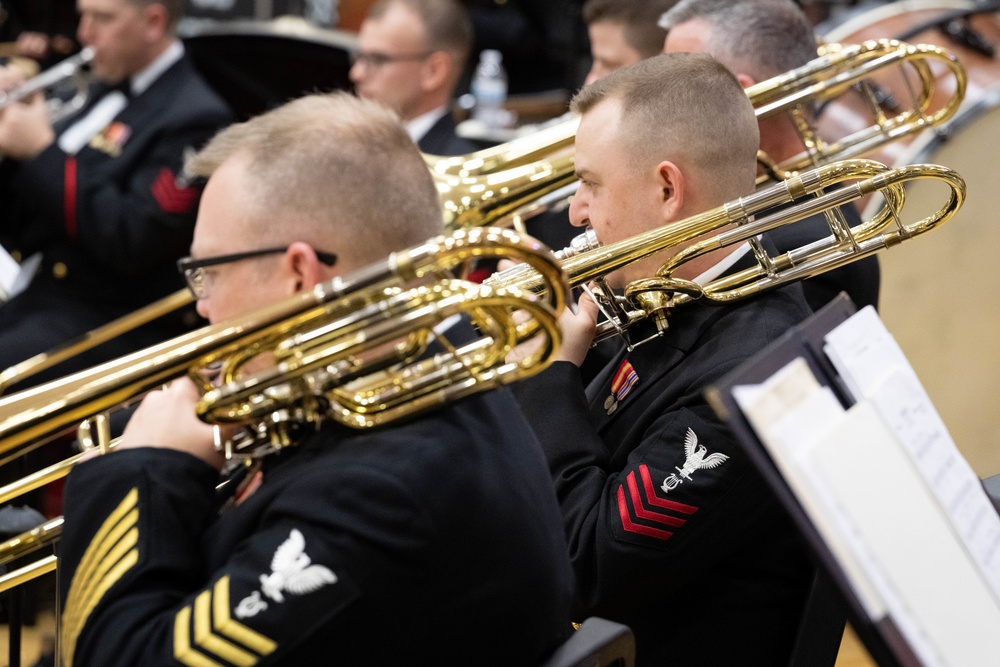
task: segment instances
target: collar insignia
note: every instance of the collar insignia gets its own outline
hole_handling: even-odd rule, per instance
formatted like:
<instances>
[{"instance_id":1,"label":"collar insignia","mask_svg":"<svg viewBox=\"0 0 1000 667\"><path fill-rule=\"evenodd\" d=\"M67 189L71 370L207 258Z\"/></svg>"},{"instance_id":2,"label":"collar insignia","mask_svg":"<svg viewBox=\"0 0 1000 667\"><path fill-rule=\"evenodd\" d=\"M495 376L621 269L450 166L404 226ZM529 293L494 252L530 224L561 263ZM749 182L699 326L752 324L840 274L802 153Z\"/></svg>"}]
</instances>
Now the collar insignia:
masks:
<instances>
[{"instance_id":1,"label":"collar insignia","mask_svg":"<svg viewBox=\"0 0 1000 667\"><path fill-rule=\"evenodd\" d=\"M690 480L693 473L698 470L716 468L730 458L722 453L714 453L709 455L705 446L700 444L694 430L689 428L685 437L684 448L686 458L682 468L675 467L679 474L671 474L663 480L661 488L664 492L668 492L681 484L686 480Z\"/></svg>"},{"instance_id":2,"label":"collar insignia","mask_svg":"<svg viewBox=\"0 0 1000 667\"><path fill-rule=\"evenodd\" d=\"M631 391L639 381L639 377L629 361L626 358L621 364L615 374L611 386L611 393L605 401L604 406L609 416L616 410L618 405Z\"/></svg>"},{"instance_id":3,"label":"collar insignia","mask_svg":"<svg viewBox=\"0 0 1000 667\"><path fill-rule=\"evenodd\" d=\"M253 616L267 608L268 604L261 593L274 602L281 603L285 601L284 594L303 595L313 592L324 586L338 582L335 573L325 566L311 564L311 558L304 552L305 544L304 536L298 529L292 529L290 535L277 549L271 561L271 574L260 575L261 591L254 591L237 605L235 614L239 619Z\"/></svg>"}]
</instances>

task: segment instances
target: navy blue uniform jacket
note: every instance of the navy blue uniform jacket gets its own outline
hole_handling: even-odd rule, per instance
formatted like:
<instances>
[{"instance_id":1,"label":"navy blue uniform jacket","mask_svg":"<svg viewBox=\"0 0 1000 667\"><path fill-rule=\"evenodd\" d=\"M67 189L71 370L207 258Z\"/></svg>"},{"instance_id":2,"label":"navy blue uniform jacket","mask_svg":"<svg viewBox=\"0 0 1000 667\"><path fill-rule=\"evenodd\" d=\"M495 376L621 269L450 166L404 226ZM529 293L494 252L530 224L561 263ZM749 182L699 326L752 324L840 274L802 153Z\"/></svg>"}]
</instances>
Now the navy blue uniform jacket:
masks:
<instances>
[{"instance_id":1,"label":"navy blue uniform jacket","mask_svg":"<svg viewBox=\"0 0 1000 667\"><path fill-rule=\"evenodd\" d=\"M570 632L571 569L556 502L542 453L507 390L476 395L414 420L363 433L331 424L270 460L258 489L219 517L215 500L216 472L196 458L180 452L147 448L114 453L80 464L69 476L65 499L65 525L60 549L63 645L73 656L67 667L129 665L382 665L426 663L440 665L538 665Z\"/></svg>"},{"instance_id":2,"label":"navy blue uniform jacket","mask_svg":"<svg viewBox=\"0 0 1000 667\"><path fill-rule=\"evenodd\" d=\"M722 308L694 302L675 309L667 334L628 353L622 350L584 390L577 367L564 361L515 386L515 392L544 449L556 487L578 584L576 618L597 615L630 625L636 634L637 665L781 665L790 654L811 572L805 550L791 522L730 432L716 417L702 396L705 389L809 314L798 284ZM652 325L644 323L632 338L640 341Z\"/></svg>"}]
</instances>

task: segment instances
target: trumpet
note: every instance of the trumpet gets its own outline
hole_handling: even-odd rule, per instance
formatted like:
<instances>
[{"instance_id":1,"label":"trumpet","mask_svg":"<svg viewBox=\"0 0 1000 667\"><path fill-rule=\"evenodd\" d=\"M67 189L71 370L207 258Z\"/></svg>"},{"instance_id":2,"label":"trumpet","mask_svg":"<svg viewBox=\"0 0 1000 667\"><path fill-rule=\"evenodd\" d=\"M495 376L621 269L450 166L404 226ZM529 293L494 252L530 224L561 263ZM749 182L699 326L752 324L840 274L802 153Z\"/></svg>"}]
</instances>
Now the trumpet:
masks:
<instances>
[{"instance_id":1,"label":"trumpet","mask_svg":"<svg viewBox=\"0 0 1000 667\"><path fill-rule=\"evenodd\" d=\"M55 92L70 83L73 87L73 95L66 99L54 94L47 97L46 104L50 120L53 124L73 114L86 104L90 80L86 70L94 57L94 50L88 46L75 55L64 60L27 81L13 90L0 94L0 111L13 104L26 100L36 93Z\"/></svg>"},{"instance_id":2,"label":"trumpet","mask_svg":"<svg viewBox=\"0 0 1000 667\"><path fill-rule=\"evenodd\" d=\"M800 154L778 162L760 152L759 161L764 168L757 185L785 179L801 170L870 153L887 144L944 123L953 117L963 101L968 78L964 68L949 51L933 45L914 45L886 39L845 46L825 45L823 55L796 69L745 89L759 121L789 113L805 148ZM572 144L580 118L571 115L560 122L534 134L494 147L455 157L424 156L437 185L448 228L497 224L514 224L533 213L540 198L565 199L576 190ZM846 136L826 141L817 134L813 122L814 108L858 87L866 92L874 117L870 126ZM908 85L912 83L905 72L911 72L919 86L910 88L912 105L889 118L881 110L868 85L875 76L893 68L900 68ZM949 98L938 104L934 99L936 81L933 67L942 64L954 81Z\"/></svg>"},{"instance_id":3,"label":"trumpet","mask_svg":"<svg viewBox=\"0 0 1000 667\"><path fill-rule=\"evenodd\" d=\"M943 166L927 164L891 169L876 161L857 159L832 163L800 174L703 213L607 246L570 254L561 264L574 288L596 280L598 287L595 294L608 320L599 325L596 341L617 334L622 335L630 349L652 338L632 343L627 330L638 322L649 319L655 323L656 337L667 330L672 309L695 300L718 304L751 297L763 291L808 278L849 263L932 230L951 219L964 203L966 188L961 175ZM757 265L702 285L672 275L687 262L714 250L745 242L750 246ZM817 214L825 214L831 230L830 236L771 258L757 237L763 233ZM905 202L904 184L916 180L937 180L947 186L947 197L938 210L913 222L904 222L901 216ZM626 265L674 249L653 277L629 283L620 296L607 286L606 276ZM543 282L530 266L520 265L493 275L484 282L492 286L516 287L528 291L545 290ZM882 195L883 205L871 218L850 228L837 213L838 208L877 193Z\"/></svg>"}]
</instances>

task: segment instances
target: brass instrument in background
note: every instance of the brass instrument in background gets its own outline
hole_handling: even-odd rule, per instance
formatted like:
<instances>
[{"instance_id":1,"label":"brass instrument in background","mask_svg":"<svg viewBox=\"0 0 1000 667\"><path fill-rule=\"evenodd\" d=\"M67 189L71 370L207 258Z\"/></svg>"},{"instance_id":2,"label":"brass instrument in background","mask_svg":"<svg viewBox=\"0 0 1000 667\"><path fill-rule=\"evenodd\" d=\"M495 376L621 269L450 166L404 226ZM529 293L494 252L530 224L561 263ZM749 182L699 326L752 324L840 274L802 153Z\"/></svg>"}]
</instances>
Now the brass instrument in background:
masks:
<instances>
[{"instance_id":1,"label":"brass instrument in background","mask_svg":"<svg viewBox=\"0 0 1000 667\"><path fill-rule=\"evenodd\" d=\"M37 93L47 94L46 103L51 122L56 123L82 108L88 99L89 79L86 69L94 58L94 50L88 47L30 79L18 87L5 93L0 92L0 111L13 104L26 100ZM71 86L72 96L63 99L60 94L67 85Z\"/></svg>"},{"instance_id":2,"label":"brass instrument in background","mask_svg":"<svg viewBox=\"0 0 1000 667\"><path fill-rule=\"evenodd\" d=\"M795 70L760 83L746 90L760 118L793 111L809 151L779 165L761 155L773 179L787 178L789 172L857 155L927 128L937 126L953 117L964 96L967 78L963 68L948 51L935 46L907 44L892 40L881 40L843 47L834 44L823 47L826 54ZM573 142L580 118L570 115L538 132L495 147L456 157L424 155L437 187L447 229L469 228L495 224L513 227L523 232L523 221L557 202L565 202L578 186L574 173ZM878 113L876 123L865 130L835 142L824 143L813 133L805 107L832 99L890 66L910 65L920 81L919 91L914 91L915 105L890 119ZM943 63L954 74L955 84L951 97L938 109L931 108L935 82L930 69L930 62ZM82 341L60 351L59 359L93 347L95 338L88 336ZM0 391L23 378L16 366L0 375ZM55 364L58 358L47 359L42 355L32 361L31 373ZM134 327L128 315L113 326L120 329Z\"/></svg>"},{"instance_id":3,"label":"brass instrument in background","mask_svg":"<svg viewBox=\"0 0 1000 667\"><path fill-rule=\"evenodd\" d=\"M226 457L253 458L292 444L307 430L329 420L357 429L381 425L537 373L548 364L562 339L557 321L569 288L553 254L540 243L509 230L486 228L460 231L393 254L389 258L237 320L216 324L77 374L0 399L0 454L21 453L49 440L83 420L93 420L97 428L81 431L81 443L105 451L112 447L106 427L108 413L172 379L188 374L205 392L195 409L207 422L245 425L238 437L224 444ZM480 258L507 258L528 263L544 278L544 296L515 288L485 286L451 277L464 263ZM62 522L57 518L0 546L0 563L7 563L55 540ZM0 504L68 473L81 454L0 489ZM453 344L435 327L459 313L470 316L480 337L466 344ZM539 349L522 360L507 362L508 352L521 341L538 336ZM0 577L0 592L23 580L28 573L17 571ZM251 372L247 366L264 354L269 361L266 370ZM444 350L425 359L423 355L433 340ZM31 573L35 576L56 567L53 561ZM514 322L514 311L529 314L528 321ZM213 384L202 371L209 369L219 378Z\"/></svg>"},{"instance_id":4,"label":"brass instrument in background","mask_svg":"<svg viewBox=\"0 0 1000 667\"><path fill-rule=\"evenodd\" d=\"M0 395L4 394L13 386L34 375L73 357L85 351L98 346L116 337L193 303L193 296L188 289L184 288L122 317L92 330L78 338L65 344L20 362L0 372Z\"/></svg>"},{"instance_id":5,"label":"brass instrument in background","mask_svg":"<svg viewBox=\"0 0 1000 667\"><path fill-rule=\"evenodd\" d=\"M746 90L760 119L790 113L805 147L804 153L771 166L779 177L830 162L863 155L892 142L946 122L954 116L964 99L968 78L965 69L953 54L938 46L925 44L911 45L897 40L881 39L846 46L831 44L821 47L822 55L801 67L754 85ZM813 119L817 107L853 89L864 95L874 118L874 124L844 137L825 140L816 134ZM911 106L902 108L895 116L886 117L875 91L878 86L870 85L875 75L898 66L911 96ZM933 99L937 84L932 64L940 65L951 74L955 84L949 97L937 106ZM919 85L915 89L907 71L915 76Z\"/></svg>"},{"instance_id":6,"label":"brass instrument in background","mask_svg":"<svg viewBox=\"0 0 1000 667\"><path fill-rule=\"evenodd\" d=\"M967 80L964 68L947 50L933 45L912 45L894 40L870 40L856 46L825 45L825 54L794 70L752 86L746 90L759 120L790 113L805 147L804 153L778 163L761 153L760 160L766 171L757 184L786 179L797 171L864 154L889 143L943 123L953 117L964 98ZM520 220L538 211L537 200L557 193L565 200L576 188L572 144L580 118L571 116L535 134L512 140L503 145L455 157L425 156L437 186L447 228L500 224L518 226ZM826 141L817 136L811 120L815 107L858 87L866 92L868 80L892 67L909 68L920 85L911 92L912 106L887 119L870 91L866 93L873 111L873 124L844 138ZM955 79L952 94L942 105L934 106L935 82L931 63L943 64Z\"/></svg>"},{"instance_id":7,"label":"brass instrument in background","mask_svg":"<svg viewBox=\"0 0 1000 667\"><path fill-rule=\"evenodd\" d=\"M625 335L632 324L652 318L659 334L666 330L672 308L697 299L718 304L749 297L764 290L811 277L849 263L934 229L954 216L965 200L965 181L952 170L936 165L914 165L893 169L875 161L856 159L830 164L808 171L706 212L612 244L571 256L561 262L573 287L597 280L596 296L609 320L599 325L598 340L616 333ZM674 277L674 273L688 261L705 253L744 242L749 243L757 265L703 285ZM771 258L757 239L758 234L821 213L826 214L832 233L825 238ZM922 178L943 182L949 193L938 211L908 224L900 218L905 200L904 183ZM652 278L631 282L618 297L603 281L607 275L631 263L675 249ZM487 284L536 291L546 288L530 266L517 266L489 277ZM877 192L885 198L882 208L868 220L850 228L836 209Z\"/></svg>"}]
</instances>

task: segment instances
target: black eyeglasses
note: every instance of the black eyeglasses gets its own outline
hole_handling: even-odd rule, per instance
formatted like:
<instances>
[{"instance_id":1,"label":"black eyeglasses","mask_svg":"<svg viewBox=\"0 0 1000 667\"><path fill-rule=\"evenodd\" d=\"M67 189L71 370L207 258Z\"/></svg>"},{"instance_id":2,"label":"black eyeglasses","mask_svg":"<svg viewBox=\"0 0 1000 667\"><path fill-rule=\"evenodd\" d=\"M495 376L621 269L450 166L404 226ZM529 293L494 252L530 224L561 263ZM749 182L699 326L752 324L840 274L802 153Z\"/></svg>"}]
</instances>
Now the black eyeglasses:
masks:
<instances>
[{"instance_id":1,"label":"black eyeglasses","mask_svg":"<svg viewBox=\"0 0 1000 667\"><path fill-rule=\"evenodd\" d=\"M177 261L177 269L184 277L188 287L197 300L207 297L208 283L204 268L267 255L287 252L288 246L282 246L198 259L187 257L182 258ZM333 266L337 260L337 255L317 250L315 252L318 259L327 266Z\"/></svg>"},{"instance_id":2,"label":"black eyeglasses","mask_svg":"<svg viewBox=\"0 0 1000 667\"><path fill-rule=\"evenodd\" d=\"M406 61L416 61L423 60L432 55L433 51L414 54L389 54L381 52L354 51L350 53L350 61L352 66L359 63L363 63L374 68L378 68L390 63Z\"/></svg>"}]
</instances>

